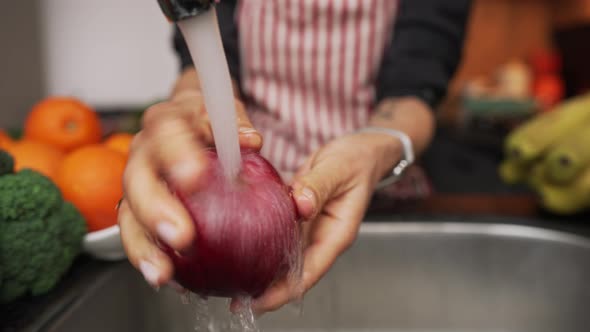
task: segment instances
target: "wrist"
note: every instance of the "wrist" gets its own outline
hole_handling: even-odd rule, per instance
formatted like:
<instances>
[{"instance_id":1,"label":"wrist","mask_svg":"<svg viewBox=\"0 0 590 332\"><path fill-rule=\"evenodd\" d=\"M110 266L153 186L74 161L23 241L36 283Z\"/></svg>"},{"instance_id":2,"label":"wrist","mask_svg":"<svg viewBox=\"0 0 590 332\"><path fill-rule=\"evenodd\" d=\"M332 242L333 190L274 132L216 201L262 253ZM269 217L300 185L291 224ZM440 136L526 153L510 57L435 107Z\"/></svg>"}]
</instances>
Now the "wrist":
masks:
<instances>
[{"instance_id":1,"label":"wrist","mask_svg":"<svg viewBox=\"0 0 590 332\"><path fill-rule=\"evenodd\" d=\"M412 146L415 154L418 155L427 147L431 140L434 133L435 123L434 111L426 104L417 98L413 97L400 97L398 98L390 98L380 101L376 106L369 120L368 125L378 127L396 129L406 134L411 140Z\"/></svg>"},{"instance_id":2,"label":"wrist","mask_svg":"<svg viewBox=\"0 0 590 332\"><path fill-rule=\"evenodd\" d=\"M385 133L373 131L361 131L356 134L363 138L365 147L367 151L370 151L370 158L373 162L373 165L371 175L372 184L375 185L385 178L390 175L393 169L399 162L404 154L403 149L403 145L400 139L394 136Z\"/></svg>"}]
</instances>

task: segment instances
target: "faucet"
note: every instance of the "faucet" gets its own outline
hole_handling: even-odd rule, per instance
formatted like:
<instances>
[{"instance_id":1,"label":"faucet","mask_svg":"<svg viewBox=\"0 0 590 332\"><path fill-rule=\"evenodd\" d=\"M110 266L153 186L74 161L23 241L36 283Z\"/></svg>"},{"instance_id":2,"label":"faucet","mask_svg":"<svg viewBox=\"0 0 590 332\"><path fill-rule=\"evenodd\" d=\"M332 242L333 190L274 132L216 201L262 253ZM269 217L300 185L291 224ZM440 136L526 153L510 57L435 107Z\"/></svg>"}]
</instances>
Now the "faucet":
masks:
<instances>
[{"instance_id":1,"label":"faucet","mask_svg":"<svg viewBox=\"0 0 590 332\"><path fill-rule=\"evenodd\" d=\"M186 19L196 16L202 13L209 10L218 0L157 0L160 7L163 12L168 19L173 22L177 22Z\"/></svg>"}]
</instances>

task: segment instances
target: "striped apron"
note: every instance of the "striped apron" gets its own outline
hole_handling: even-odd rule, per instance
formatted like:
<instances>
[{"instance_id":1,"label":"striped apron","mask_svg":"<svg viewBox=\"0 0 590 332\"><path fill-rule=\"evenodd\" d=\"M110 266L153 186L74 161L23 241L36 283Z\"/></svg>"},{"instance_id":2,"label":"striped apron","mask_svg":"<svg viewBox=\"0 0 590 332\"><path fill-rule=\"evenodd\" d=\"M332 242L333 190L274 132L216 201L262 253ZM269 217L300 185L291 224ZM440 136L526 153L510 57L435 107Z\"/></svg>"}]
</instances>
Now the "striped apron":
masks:
<instances>
[{"instance_id":1,"label":"striped apron","mask_svg":"<svg viewBox=\"0 0 590 332\"><path fill-rule=\"evenodd\" d=\"M399 0L240 0L236 16L241 52L242 88L247 102L247 109L254 125L262 134L265 142L261 153L272 162L283 176L289 178L313 151L330 140L352 131L366 124L369 118L375 94L374 84L384 51L391 39Z\"/></svg>"}]
</instances>

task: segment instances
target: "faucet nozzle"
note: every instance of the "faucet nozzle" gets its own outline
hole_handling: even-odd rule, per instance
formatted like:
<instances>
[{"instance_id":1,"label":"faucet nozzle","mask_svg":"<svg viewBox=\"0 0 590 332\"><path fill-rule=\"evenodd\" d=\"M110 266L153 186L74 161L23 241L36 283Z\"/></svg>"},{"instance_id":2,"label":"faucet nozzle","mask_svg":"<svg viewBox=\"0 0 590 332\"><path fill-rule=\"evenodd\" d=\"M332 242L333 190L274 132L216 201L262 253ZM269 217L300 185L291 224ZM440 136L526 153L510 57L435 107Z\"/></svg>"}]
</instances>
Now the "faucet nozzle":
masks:
<instances>
[{"instance_id":1,"label":"faucet nozzle","mask_svg":"<svg viewBox=\"0 0 590 332\"><path fill-rule=\"evenodd\" d=\"M218 0L157 0L159 5L161 9L165 15L170 21L177 22L188 18L193 17L201 13L210 9Z\"/></svg>"}]
</instances>

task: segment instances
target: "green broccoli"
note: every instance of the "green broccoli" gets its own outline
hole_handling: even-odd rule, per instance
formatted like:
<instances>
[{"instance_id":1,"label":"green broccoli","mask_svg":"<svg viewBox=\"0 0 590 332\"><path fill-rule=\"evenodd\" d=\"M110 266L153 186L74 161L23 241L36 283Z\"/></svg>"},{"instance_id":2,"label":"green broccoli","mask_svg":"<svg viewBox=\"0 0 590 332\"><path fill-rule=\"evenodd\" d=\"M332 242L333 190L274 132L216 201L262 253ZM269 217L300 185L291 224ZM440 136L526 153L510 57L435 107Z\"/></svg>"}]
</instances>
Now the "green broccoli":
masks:
<instances>
[{"instance_id":1,"label":"green broccoli","mask_svg":"<svg viewBox=\"0 0 590 332\"><path fill-rule=\"evenodd\" d=\"M41 295L52 289L68 270L73 261L81 251L82 239L87 230L85 221L77 209L70 203L64 201L59 190L50 179L33 170L22 170L16 173L0 175L0 265L2 269L0 283L0 303L6 303L26 295Z\"/></svg>"},{"instance_id":2,"label":"green broccoli","mask_svg":"<svg viewBox=\"0 0 590 332\"><path fill-rule=\"evenodd\" d=\"M7 152L3 150L0 150L0 176L6 174L8 174L13 173L14 169L14 160L11 155Z\"/></svg>"},{"instance_id":3,"label":"green broccoli","mask_svg":"<svg viewBox=\"0 0 590 332\"><path fill-rule=\"evenodd\" d=\"M0 220L5 221L15 221L30 220L35 218L44 219L61 205L63 200L60 191L50 179L38 172L30 169L24 169L14 174L7 174L0 177Z\"/></svg>"}]
</instances>

